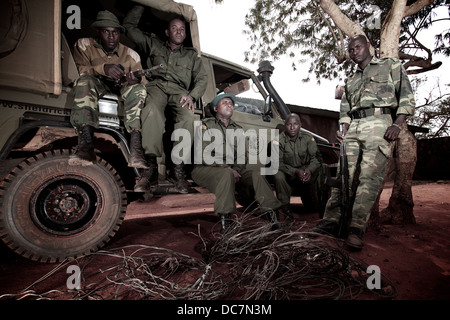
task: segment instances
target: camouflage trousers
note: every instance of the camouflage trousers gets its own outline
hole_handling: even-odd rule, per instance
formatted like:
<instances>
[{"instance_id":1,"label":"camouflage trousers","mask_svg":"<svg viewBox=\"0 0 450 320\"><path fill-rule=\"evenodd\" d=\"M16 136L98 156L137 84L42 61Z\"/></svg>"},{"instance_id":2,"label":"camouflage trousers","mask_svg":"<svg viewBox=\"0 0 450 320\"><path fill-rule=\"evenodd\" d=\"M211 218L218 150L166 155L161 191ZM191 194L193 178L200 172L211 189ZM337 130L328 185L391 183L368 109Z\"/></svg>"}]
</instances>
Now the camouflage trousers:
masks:
<instances>
[{"instance_id":1,"label":"camouflage trousers","mask_svg":"<svg viewBox=\"0 0 450 320\"><path fill-rule=\"evenodd\" d=\"M384 139L384 135L388 127L393 123L390 115L379 115L360 119L353 120L344 138L347 156L349 172L349 177L350 195L354 195L355 200L353 206L350 227L355 227L364 230L368 221L372 207L375 202L383 182L387 166L391 153L391 144ZM330 200L329 198L323 218L327 220L338 222L340 217L339 197L340 189L332 188ZM359 176L355 178L355 173L358 167L360 168ZM359 183L354 183L353 179L358 179ZM352 186L357 190L352 190Z\"/></svg>"},{"instance_id":2,"label":"camouflage trousers","mask_svg":"<svg viewBox=\"0 0 450 320\"><path fill-rule=\"evenodd\" d=\"M103 81L96 77L88 75L82 75L77 80L75 84L75 93L73 106L71 116L71 124L76 128L86 124L94 127L98 129L98 123L99 111L98 102L99 98L106 94L111 92L109 87ZM130 132L133 130L141 131L141 111L145 104L147 93L144 85L140 84L121 86L120 93L120 97L124 103L124 124L127 131Z\"/></svg>"}]
</instances>

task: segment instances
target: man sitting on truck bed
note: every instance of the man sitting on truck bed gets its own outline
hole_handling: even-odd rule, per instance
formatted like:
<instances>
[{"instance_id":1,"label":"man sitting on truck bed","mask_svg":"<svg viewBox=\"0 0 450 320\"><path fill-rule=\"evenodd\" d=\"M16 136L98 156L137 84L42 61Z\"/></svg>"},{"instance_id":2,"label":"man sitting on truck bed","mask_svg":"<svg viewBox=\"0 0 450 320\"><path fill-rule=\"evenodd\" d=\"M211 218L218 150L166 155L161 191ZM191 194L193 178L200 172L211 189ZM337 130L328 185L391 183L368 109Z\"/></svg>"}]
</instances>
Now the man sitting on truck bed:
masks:
<instances>
[{"instance_id":1,"label":"man sitting on truck bed","mask_svg":"<svg viewBox=\"0 0 450 320\"><path fill-rule=\"evenodd\" d=\"M290 114L285 121L285 131L280 134L279 139L279 170L274 176L274 181L277 197L282 204L282 212L291 219L292 215L290 208L290 200L293 188L303 191L307 188L309 188L309 184L314 184L318 177L322 164L322 160L316 143L313 137L308 133L300 131L302 125L300 116L297 114ZM307 197L303 197L303 202Z\"/></svg>"},{"instance_id":2,"label":"man sitting on truck bed","mask_svg":"<svg viewBox=\"0 0 450 320\"><path fill-rule=\"evenodd\" d=\"M166 120L165 111L167 107L174 118L174 129L185 129L190 135L190 140L192 145L194 133L194 115L195 101L201 98L206 89L208 77L199 54L195 49L183 46L186 37L185 22L180 18L175 18L170 21L168 27L165 31L168 41L162 41L154 35L149 36L139 29L138 25L144 11L144 7L137 5L132 8L125 18L123 24L127 32L127 35L147 57L147 67L163 64L163 68L159 69L152 74L147 86L148 98L142 113L143 148L151 169L145 170L133 189L137 192L144 192L150 190L150 184L157 183L158 172L156 159L163 155L163 136ZM188 193L184 170L184 165L189 159L176 159L174 168L175 186L179 193Z\"/></svg>"},{"instance_id":3,"label":"man sitting on truck bed","mask_svg":"<svg viewBox=\"0 0 450 320\"><path fill-rule=\"evenodd\" d=\"M130 141L130 150L129 167L148 168L143 152L141 142L141 129L140 114L146 100L146 90L144 84L141 84L141 77L135 77L132 73L142 68L140 57L135 51L120 43L120 35L124 30L115 15L108 11L100 11L97 16L97 20L91 25L98 30L98 39L82 38L77 41L74 48L74 57L80 76L75 83L75 91L74 102L71 117L71 122L78 132L78 145L74 153L69 160L69 164L86 166L95 163L96 156L94 152L93 135L94 129L98 129L98 99L104 94L117 91L124 101L124 107L125 117L124 122L126 130L131 134Z\"/></svg>"}]
</instances>

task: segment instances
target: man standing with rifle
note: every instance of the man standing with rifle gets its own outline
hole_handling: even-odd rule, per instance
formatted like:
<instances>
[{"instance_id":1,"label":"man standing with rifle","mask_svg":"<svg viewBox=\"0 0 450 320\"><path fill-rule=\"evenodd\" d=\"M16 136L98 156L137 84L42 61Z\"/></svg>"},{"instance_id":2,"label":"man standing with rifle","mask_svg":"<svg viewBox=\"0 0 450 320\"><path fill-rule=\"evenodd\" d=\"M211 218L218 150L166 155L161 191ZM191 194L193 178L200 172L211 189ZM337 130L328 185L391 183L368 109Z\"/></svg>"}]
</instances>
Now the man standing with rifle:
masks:
<instances>
[{"instance_id":1,"label":"man standing with rifle","mask_svg":"<svg viewBox=\"0 0 450 320\"><path fill-rule=\"evenodd\" d=\"M399 60L391 58L384 58L380 59L371 56L369 43L364 35L357 35L350 40L348 47L349 56L358 66L355 74L347 79L340 107L340 122L342 126L342 132L337 135L346 150L348 166L348 186L350 191L348 199L354 195L353 207L348 201L344 206L341 201L346 188L333 188L331 196L326 207L323 220L311 231L343 237L343 230L338 234L340 229L348 227L346 244L353 249L361 249L363 245L363 237L373 204L376 200L384 178L388 161L391 155L391 143L397 139L407 116L413 114L415 105L414 95L408 78L404 68ZM359 184L353 183L356 169L360 167ZM345 182L345 176L341 172L342 182ZM342 154L340 161L346 160ZM341 170L345 169L343 165L340 165ZM351 190L356 185L356 190Z\"/></svg>"}]
</instances>

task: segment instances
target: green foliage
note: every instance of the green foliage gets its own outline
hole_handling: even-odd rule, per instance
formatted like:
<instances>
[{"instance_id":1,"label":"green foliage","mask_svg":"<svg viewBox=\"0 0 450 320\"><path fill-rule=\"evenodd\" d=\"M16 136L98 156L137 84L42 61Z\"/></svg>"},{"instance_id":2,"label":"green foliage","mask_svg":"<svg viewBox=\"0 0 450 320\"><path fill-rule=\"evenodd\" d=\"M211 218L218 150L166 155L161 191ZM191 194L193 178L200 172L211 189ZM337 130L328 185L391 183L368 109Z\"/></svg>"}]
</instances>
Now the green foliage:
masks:
<instances>
[{"instance_id":1,"label":"green foliage","mask_svg":"<svg viewBox=\"0 0 450 320\"><path fill-rule=\"evenodd\" d=\"M345 50L346 44L342 41L343 35L315 1L277 0L256 0L255 5L246 16L246 25L249 29L244 31L249 37L252 43L250 50L246 52L246 60L255 63L263 59L271 59L276 60L286 55L293 59L293 68L296 69L297 65L309 62L309 73L303 81L309 81L312 73L320 84L320 79L332 79L340 77L352 70L353 64L345 59ZM373 10L367 5L367 1L340 1L336 1L344 14L354 21L360 21L363 25L373 14ZM365 32L375 45L379 38L379 30L375 29ZM383 5L380 3L387 1L376 1L377 5Z\"/></svg>"},{"instance_id":2,"label":"green foliage","mask_svg":"<svg viewBox=\"0 0 450 320\"><path fill-rule=\"evenodd\" d=\"M255 0L255 4L246 17L246 29L244 33L248 35L251 44L249 50L245 53L246 61L257 63L263 59L274 60L286 57L292 60L292 66L294 70L301 64L309 63L309 71L303 81L309 81L312 74L320 84L320 79L343 79L356 67L347 59L346 50L347 40L345 35L338 29L330 18L319 5L320 0ZM380 36L382 23L388 14L392 4L392 0L334 0L340 10L351 20L359 23L373 46L378 50L380 43ZM438 5L444 5L445 0L441 0L421 11L417 15L404 20L402 32L401 44L408 46L408 42L411 37L406 34L405 30L422 19L428 23L421 23L420 28L426 28L432 21L427 20L431 13L431 9ZM436 52L450 53L448 46L450 35L448 32L435 39L437 43ZM374 19L378 19L379 24L374 26Z\"/></svg>"}]
</instances>

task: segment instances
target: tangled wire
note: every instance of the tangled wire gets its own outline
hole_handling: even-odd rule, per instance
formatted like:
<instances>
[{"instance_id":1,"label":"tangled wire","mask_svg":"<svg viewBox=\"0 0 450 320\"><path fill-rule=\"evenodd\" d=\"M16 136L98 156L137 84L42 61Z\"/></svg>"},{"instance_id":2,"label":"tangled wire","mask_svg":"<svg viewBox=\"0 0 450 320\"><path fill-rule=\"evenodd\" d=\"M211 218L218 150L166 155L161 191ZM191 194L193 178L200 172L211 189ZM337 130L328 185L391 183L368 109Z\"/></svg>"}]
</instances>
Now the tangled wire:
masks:
<instances>
[{"instance_id":1,"label":"tangled wire","mask_svg":"<svg viewBox=\"0 0 450 320\"><path fill-rule=\"evenodd\" d=\"M381 288L369 290L367 286L367 265L349 256L336 239L322 236L303 230L304 225L293 231L286 226L273 230L272 225L265 220L255 216L254 211L235 217L231 226L224 234L211 233L206 238L198 231L196 235L199 239L198 247L202 253L202 258L197 258L164 248L141 245L132 245L109 250L103 250L72 260L66 260L20 293L0 295L0 299L56 299L73 300L99 299L103 300L124 299L130 300L161 299L213 300L218 299L290 299L294 300L327 299L355 299L363 292L368 292L390 299L397 295L397 290L392 282L383 276ZM40 294L32 288L41 283L60 270L76 263L81 271L80 285L77 289L52 290Z\"/></svg>"}]
</instances>

